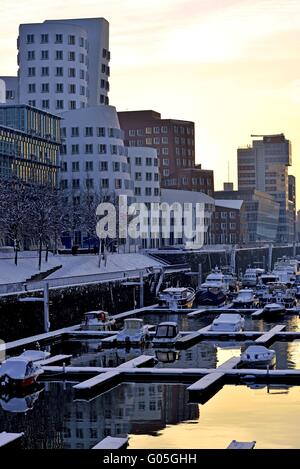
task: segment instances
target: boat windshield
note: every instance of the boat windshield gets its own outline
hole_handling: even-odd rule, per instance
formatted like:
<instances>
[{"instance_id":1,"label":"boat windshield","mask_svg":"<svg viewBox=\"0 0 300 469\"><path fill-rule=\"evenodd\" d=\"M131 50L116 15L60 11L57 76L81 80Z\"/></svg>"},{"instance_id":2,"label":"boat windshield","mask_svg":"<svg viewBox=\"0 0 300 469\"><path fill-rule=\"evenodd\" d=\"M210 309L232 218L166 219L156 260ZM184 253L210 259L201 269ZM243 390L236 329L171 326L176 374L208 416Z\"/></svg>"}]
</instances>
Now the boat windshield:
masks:
<instances>
[{"instance_id":1,"label":"boat windshield","mask_svg":"<svg viewBox=\"0 0 300 469\"><path fill-rule=\"evenodd\" d=\"M159 338L172 338L176 336L176 329L174 326L162 325L157 328L156 337Z\"/></svg>"}]
</instances>

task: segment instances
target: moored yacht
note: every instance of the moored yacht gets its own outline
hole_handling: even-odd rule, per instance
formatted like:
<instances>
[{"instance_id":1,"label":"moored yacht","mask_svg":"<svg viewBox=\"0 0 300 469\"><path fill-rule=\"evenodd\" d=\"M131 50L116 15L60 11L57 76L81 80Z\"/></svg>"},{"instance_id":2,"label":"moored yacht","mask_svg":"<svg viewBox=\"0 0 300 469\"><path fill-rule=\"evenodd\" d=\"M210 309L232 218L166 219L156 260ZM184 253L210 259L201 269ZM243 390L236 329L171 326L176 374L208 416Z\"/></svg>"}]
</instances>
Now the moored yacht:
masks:
<instances>
[{"instance_id":1,"label":"moored yacht","mask_svg":"<svg viewBox=\"0 0 300 469\"><path fill-rule=\"evenodd\" d=\"M284 315L286 311L284 305L279 303L268 303L270 304L266 304L263 310L263 314L265 318L269 317L276 318L276 317Z\"/></svg>"},{"instance_id":2,"label":"moored yacht","mask_svg":"<svg viewBox=\"0 0 300 469\"><path fill-rule=\"evenodd\" d=\"M268 365L270 366L274 366L276 362L276 352L263 346L253 345L247 348L241 355L241 359L243 366L250 366L254 368L260 367L264 367Z\"/></svg>"},{"instance_id":3,"label":"moored yacht","mask_svg":"<svg viewBox=\"0 0 300 469\"><path fill-rule=\"evenodd\" d=\"M253 307L256 301L253 290L251 289L243 289L239 291L239 293L236 298L233 299L233 306L236 307L247 308L245 307L251 308Z\"/></svg>"},{"instance_id":4,"label":"moored yacht","mask_svg":"<svg viewBox=\"0 0 300 469\"><path fill-rule=\"evenodd\" d=\"M36 381L39 375L43 373L44 371L41 366L28 359L24 357L13 357L9 358L2 363L0 369L0 380L1 386L13 387L22 388L27 387L33 385Z\"/></svg>"},{"instance_id":5,"label":"moored yacht","mask_svg":"<svg viewBox=\"0 0 300 469\"><path fill-rule=\"evenodd\" d=\"M257 285L261 276L265 272L264 269L256 268L247 268L242 278L242 283L244 287L253 287Z\"/></svg>"},{"instance_id":6,"label":"moored yacht","mask_svg":"<svg viewBox=\"0 0 300 469\"><path fill-rule=\"evenodd\" d=\"M154 337L152 341L152 345L155 346L167 345L174 344L176 341L180 336L180 335L177 322L161 322L156 328L155 336Z\"/></svg>"},{"instance_id":7,"label":"moored yacht","mask_svg":"<svg viewBox=\"0 0 300 469\"><path fill-rule=\"evenodd\" d=\"M110 318L109 313L105 311L91 311L84 314L84 319L82 323L81 328L83 330L90 330L109 331L111 330L115 323L114 319Z\"/></svg>"},{"instance_id":8,"label":"moored yacht","mask_svg":"<svg viewBox=\"0 0 300 469\"><path fill-rule=\"evenodd\" d=\"M195 297L195 292L193 288L187 287L171 287L163 290L159 295L158 299L161 306L166 306L172 311L177 311L181 309L190 308L192 307Z\"/></svg>"},{"instance_id":9,"label":"moored yacht","mask_svg":"<svg viewBox=\"0 0 300 469\"><path fill-rule=\"evenodd\" d=\"M116 334L116 340L117 344L125 345L136 344L142 344L146 342L149 338L149 333L148 326L144 325L142 319L136 318L128 318L124 320L124 328Z\"/></svg>"},{"instance_id":10,"label":"moored yacht","mask_svg":"<svg viewBox=\"0 0 300 469\"><path fill-rule=\"evenodd\" d=\"M210 329L211 331L220 332L238 332L242 330L244 326L244 318L239 314L230 314L224 313L226 314L221 314L218 318L214 319L213 323L211 325Z\"/></svg>"}]
</instances>

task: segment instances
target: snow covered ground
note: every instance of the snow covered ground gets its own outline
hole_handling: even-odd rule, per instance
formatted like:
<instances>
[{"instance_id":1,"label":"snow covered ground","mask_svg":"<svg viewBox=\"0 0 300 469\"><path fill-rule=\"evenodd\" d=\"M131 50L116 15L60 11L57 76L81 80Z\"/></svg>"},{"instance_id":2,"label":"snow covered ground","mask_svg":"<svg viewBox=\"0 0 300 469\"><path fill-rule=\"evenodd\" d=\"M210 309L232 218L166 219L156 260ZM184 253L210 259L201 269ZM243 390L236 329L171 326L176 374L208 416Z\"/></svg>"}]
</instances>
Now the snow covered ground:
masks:
<instances>
[{"instance_id":1,"label":"snow covered ground","mask_svg":"<svg viewBox=\"0 0 300 469\"><path fill-rule=\"evenodd\" d=\"M86 255L88 254L74 256L70 255L55 255L49 254L49 259L46 264L43 259L41 272L45 272L56 266L62 265L62 268L51 274L47 278L51 279L103 273L126 271L137 269L143 269L151 267L157 267L161 265L159 262L145 255L136 253L122 254L113 253L107 255L107 266L102 259L101 264L101 268L98 267L98 255ZM30 258L27 252L25 256L20 253L18 262L18 266L15 266L13 256L5 255L0 255L0 284L23 282L28 279L33 275L39 273L38 266L38 259L37 254L33 252Z\"/></svg>"}]
</instances>

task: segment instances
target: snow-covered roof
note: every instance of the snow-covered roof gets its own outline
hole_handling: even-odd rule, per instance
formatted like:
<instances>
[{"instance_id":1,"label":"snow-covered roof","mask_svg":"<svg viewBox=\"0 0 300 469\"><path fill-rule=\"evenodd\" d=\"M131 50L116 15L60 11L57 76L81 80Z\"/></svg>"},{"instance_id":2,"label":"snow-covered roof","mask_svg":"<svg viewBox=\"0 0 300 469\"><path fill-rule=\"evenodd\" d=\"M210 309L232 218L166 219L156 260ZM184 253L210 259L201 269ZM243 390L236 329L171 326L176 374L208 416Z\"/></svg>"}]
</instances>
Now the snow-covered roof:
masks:
<instances>
[{"instance_id":1,"label":"snow-covered roof","mask_svg":"<svg viewBox=\"0 0 300 469\"><path fill-rule=\"evenodd\" d=\"M218 207L222 207L232 209L240 210L244 201L243 200L239 200L229 199L228 200L224 199L215 199L215 206Z\"/></svg>"},{"instance_id":2,"label":"snow-covered roof","mask_svg":"<svg viewBox=\"0 0 300 469\"><path fill-rule=\"evenodd\" d=\"M220 323L235 323L241 320L241 316L238 314L222 314L212 322L215 324Z\"/></svg>"},{"instance_id":3,"label":"snow-covered roof","mask_svg":"<svg viewBox=\"0 0 300 469\"><path fill-rule=\"evenodd\" d=\"M170 322L165 322L159 323L157 327L164 326L172 326L176 327L179 325L175 322L174 322L168 321Z\"/></svg>"}]
</instances>

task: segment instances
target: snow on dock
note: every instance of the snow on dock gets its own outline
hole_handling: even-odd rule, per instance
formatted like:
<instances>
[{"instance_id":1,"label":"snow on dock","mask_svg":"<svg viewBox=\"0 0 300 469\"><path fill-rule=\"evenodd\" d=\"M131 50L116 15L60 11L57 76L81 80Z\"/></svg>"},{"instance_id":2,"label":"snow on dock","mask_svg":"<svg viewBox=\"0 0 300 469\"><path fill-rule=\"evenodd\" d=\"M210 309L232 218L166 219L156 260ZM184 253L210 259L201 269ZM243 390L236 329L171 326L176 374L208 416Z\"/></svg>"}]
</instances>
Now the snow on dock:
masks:
<instances>
[{"instance_id":1,"label":"snow on dock","mask_svg":"<svg viewBox=\"0 0 300 469\"><path fill-rule=\"evenodd\" d=\"M117 320L124 319L129 317L138 315L143 313L149 311L155 310L158 305L159 304L153 304L153 305L145 307L132 310L121 313L114 315L111 316L111 318Z\"/></svg>"},{"instance_id":2,"label":"snow on dock","mask_svg":"<svg viewBox=\"0 0 300 469\"><path fill-rule=\"evenodd\" d=\"M0 433L0 448L3 448L9 446L13 444L18 440L23 437L24 433L9 433L5 431L4 431Z\"/></svg>"},{"instance_id":3,"label":"snow on dock","mask_svg":"<svg viewBox=\"0 0 300 469\"><path fill-rule=\"evenodd\" d=\"M222 387L224 383L225 373L220 371L216 371L208 374L197 381L187 388L189 395L189 402L195 402L194 400L196 397L196 402L203 404Z\"/></svg>"},{"instance_id":4,"label":"snow on dock","mask_svg":"<svg viewBox=\"0 0 300 469\"><path fill-rule=\"evenodd\" d=\"M200 309L197 309L193 311L188 313L187 316L189 318L196 318L202 315L203 315L207 314L208 310L204 308Z\"/></svg>"},{"instance_id":5,"label":"snow on dock","mask_svg":"<svg viewBox=\"0 0 300 469\"><path fill-rule=\"evenodd\" d=\"M245 442L241 442L234 440L232 440L232 441L228 447L226 448L229 449L254 449L256 442L256 441Z\"/></svg>"},{"instance_id":6,"label":"snow on dock","mask_svg":"<svg viewBox=\"0 0 300 469\"><path fill-rule=\"evenodd\" d=\"M91 449L110 450L115 450L126 449L126 448L128 444L128 437L126 438L120 438L108 436L102 440L96 445Z\"/></svg>"},{"instance_id":7,"label":"snow on dock","mask_svg":"<svg viewBox=\"0 0 300 469\"><path fill-rule=\"evenodd\" d=\"M43 360L36 361L36 364L43 366L52 365L66 364L70 363L71 359L72 359L72 355L57 354L59 355L51 356Z\"/></svg>"},{"instance_id":8,"label":"snow on dock","mask_svg":"<svg viewBox=\"0 0 300 469\"><path fill-rule=\"evenodd\" d=\"M266 332L261 336L258 338L257 338L255 342L260 345L266 345L264 346L270 345L270 343L274 342L276 335L280 332L284 330L286 326L284 325L275 325L277 326L273 327L270 331Z\"/></svg>"}]
</instances>

